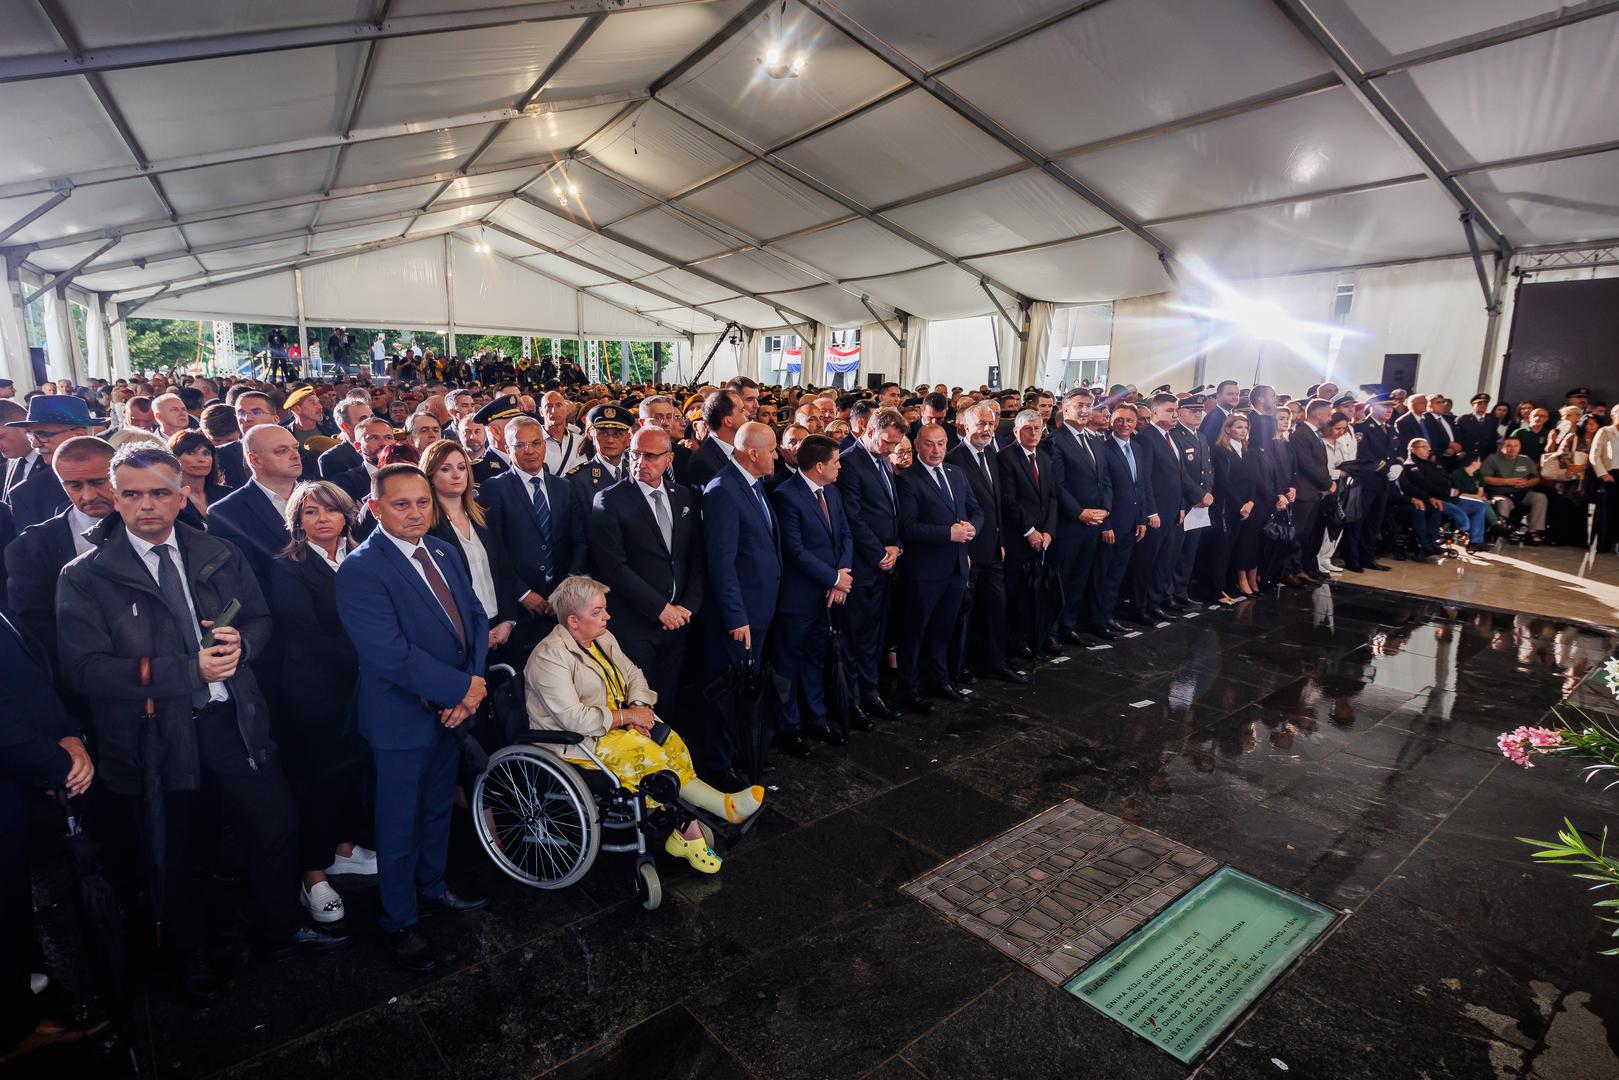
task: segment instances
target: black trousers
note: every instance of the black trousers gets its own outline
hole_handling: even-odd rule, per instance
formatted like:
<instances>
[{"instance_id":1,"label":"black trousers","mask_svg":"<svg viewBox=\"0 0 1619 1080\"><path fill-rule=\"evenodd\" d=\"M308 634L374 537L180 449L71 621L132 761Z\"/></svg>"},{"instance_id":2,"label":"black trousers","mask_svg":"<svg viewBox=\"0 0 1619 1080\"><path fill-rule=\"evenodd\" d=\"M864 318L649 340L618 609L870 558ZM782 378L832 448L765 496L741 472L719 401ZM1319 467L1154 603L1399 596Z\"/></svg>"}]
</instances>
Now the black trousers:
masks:
<instances>
[{"instance_id":1,"label":"black trousers","mask_svg":"<svg viewBox=\"0 0 1619 1080\"><path fill-rule=\"evenodd\" d=\"M614 620L615 627L623 626L623 633L614 633L626 656L641 669L649 685L657 694L657 709L662 719L671 720L678 716L688 640L692 624L673 630L666 630L656 621L632 627L622 625L631 621L641 624L640 617L625 616Z\"/></svg>"},{"instance_id":2,"label":"black trousers","mask_svg":"<svg viewBox=\"0 0 1619 1080\"><path fill-rule=\"evenodd\" d=\"M1162 521L1159 528L1148 528L1147 533L1137 545L1132 558L1130 594L1131 601L1138 613L1162 606L1171 599L1174 572L1178 564L1181 531L1179 524L1172 520Z\"/></svg>"},{"instance_id":3,"label":"black trousers","mask_svg":"<svg viewBox=\"0 0 1619 1080\"><path fill-rule=\"evenodd\" d=\"M246 847L243 860L247 875L254 931L271 941L287 938L297 925L297 892L300 880L297 865L298 815L291 790L278 764L274 762L251 767L238 729L234 701L214 704L194 714L203 787L200 792L165 792L163 799L166 841L162 929L164 943L180 949L199 947L206 941L205 907L197 901L196 870L199 858L196 827L201 816L217 814L234 826ZM128 799L130 817L144 829L142 801L138 795ZM145 867L144 838L135 857Z\"/></svg>"},{"instance_id":4,"label":"black trousers","mask_svg":"<svg viewBox=\"0 0 1619 1080\"><path fill-rule=\"evenodd\" d=\"M1113 618L1127 572L1137 545L1134 527L1126 529L1116 528L1112 531L1116 540L1113 544L1101 543L1098 549L1098 567L1093 581L1088 621L1095 626L1102 626Z\"/></svg>"},{"instance_id":5,"label":"black trousers","mask_svg":"<svg viewBox=\"0 0 1619 1080\"><path fill-rule=\"evenodd\" d=\"M1094 598L1095 578L1100 566L1100 553L1103 546L1100 541L1101 528L1076 523L1059 525L1053 548L1063 588L1064 602L1060 618L1056 619L1056 629L1060 631L1077 631L1082 625L1105 622L1107 617L1097 617L1089 610Z\"/></svg>"},{"instance_id":6,"label":"black trousers","mask_svg":"<svg viewBox=\"0 0 1619 1080\"><path fill-rule=\"evenodd\" d=\"M853 586L846 602L848 662L852 692L858 701L879 697L879 677L886 640L886 611L892 573L862 566L855 568Z\"/></svg>"},{"instance_id":7,"label":"black trousers","mask_svg":"<svg viewBox=\"0 0 1619 1080\"><path fill-rule=\"evenodd\" d=\"M948 642L966 593L967 579L963 575L940 581L902 578L900 585L900 623L898 645L899 675L903 691L912 696L918 694L923 685L942 686L950 681L947 660Z\"/></svg>"},{"instance_id":8,"label":"black trousers","mask_svg":"<svg viewBox=\"0 0 1619 1080\"><path fill-rule=\"evenodd\" d=\"M1209 533L1212 526L1186 531L1182 525L1179 549L1174 563L1171 581L1171 599L1184 603L1190 603L1190 593L1199 552L1204 536Z\"/></svg>"},{"instance_id":9,"label":"black trousers","mask_svg":"<svg viewBox=\"0 0 1619 1080\"><path fill-rule=\"evenodd\" d=\"M977 673L999 672L1006 667L1005 650L1008 639L1008 593L1005 569L1000 560L976 563L970 568L967 590L958 619L949 666L953 675L965 670Z\"/></svg>"},{"instance_id":10,"label":"black trousers","mask_svg":"<svg viewBox=\"0 0 1619 1080\"><path fill-rule=\"evenodd\" d=\"M1362 519L1347 527L1344 542L1349 548L1343 553L1346 566L1364 566L1376 561L1378 539L1388 499L1389 485L1385 482L1373 481L1368 484L1365 514Z\"/></svg>"},{"instance_id":11,"label":"black trousers","mask_svg":"<svg viewBox=\"0 0 1619 1080\"><path fill-rule=\"evenodd\" d=\"M1318 556L1324 540L1326 525L1326 516L1322 511L1323 502L1320 498L1308 501L1301 497L1293 505L1295 533L1300 545L1299 552L1302 570L1314 574L1319 569Z\"/></svg>"}]
</instances>

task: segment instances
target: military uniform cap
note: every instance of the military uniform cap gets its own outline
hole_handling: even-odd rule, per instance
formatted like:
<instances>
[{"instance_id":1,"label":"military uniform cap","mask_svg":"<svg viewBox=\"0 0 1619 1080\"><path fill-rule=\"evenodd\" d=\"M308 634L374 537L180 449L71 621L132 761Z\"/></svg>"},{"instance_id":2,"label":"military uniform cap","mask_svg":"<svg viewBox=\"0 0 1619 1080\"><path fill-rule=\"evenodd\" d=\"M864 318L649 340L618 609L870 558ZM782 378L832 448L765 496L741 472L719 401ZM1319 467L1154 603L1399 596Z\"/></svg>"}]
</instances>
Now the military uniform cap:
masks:
<instances>
[{"instance_id":1,"label":"military uniform cap","mask_svg":"<svg viewBox=\"0 0 1619 1080\"><path fill-rule=\"evenodd\" d=\"M591 408L585 417L587 425L593 427L620 428L626 430L633 428L634 414L630 410L613 403L604 403Z\"/></svg>"},{"instance_id":2,"label":"military uniform cap","mask_svg":"<svg viewBox=\"0 0 1619 1080\"><path fill-rule=\"evenodd\" d=\"M476 423L487 425L493 421L511 418L523 414L516 398L511 395L500 395L478 410L472 418Z\"/></svg>"},{"instance_id":3,"label":"military uniform cap","mask_svg":"<svg viewBox=\"0 0 1619 1080\"><path fill-rule=\"evenodd\" d=\"M1490 395L1486 393L1479 393L1469 399L1469 404L1488 403L1491 399Z\"/></svg>"},{"instance_id":4,"label":"military uniform cap","mask_svg":"<svg viewBox=\"0 0 1619 1080\"><path fill-rule=\"evenodd\" d=\"M296 388L285 397L283 408L290 409L316 393L314 387L307 385Z\"/></svg>"}]
</instances>

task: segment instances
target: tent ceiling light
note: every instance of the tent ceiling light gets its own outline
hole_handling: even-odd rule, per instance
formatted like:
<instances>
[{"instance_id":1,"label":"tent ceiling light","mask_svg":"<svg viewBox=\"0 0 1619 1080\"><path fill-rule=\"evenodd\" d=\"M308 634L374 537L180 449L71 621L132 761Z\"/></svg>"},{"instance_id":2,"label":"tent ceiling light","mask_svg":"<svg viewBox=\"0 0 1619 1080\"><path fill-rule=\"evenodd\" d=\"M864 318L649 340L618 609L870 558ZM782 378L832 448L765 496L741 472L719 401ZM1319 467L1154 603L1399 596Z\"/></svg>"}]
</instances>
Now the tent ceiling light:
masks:
<instances>
[{"instance_id":1,"label":"tent ceiling light","mask_svg":"<svg viewBox=\"0 0 1619 1080\"><path fill-rule=\"evenodd\" d=\"M760 62L766 74L777 80L799 77L806 65L808 59L804 53L797 53L789 63L780 47L771 47Z\"/></svg>"}]
</instances>

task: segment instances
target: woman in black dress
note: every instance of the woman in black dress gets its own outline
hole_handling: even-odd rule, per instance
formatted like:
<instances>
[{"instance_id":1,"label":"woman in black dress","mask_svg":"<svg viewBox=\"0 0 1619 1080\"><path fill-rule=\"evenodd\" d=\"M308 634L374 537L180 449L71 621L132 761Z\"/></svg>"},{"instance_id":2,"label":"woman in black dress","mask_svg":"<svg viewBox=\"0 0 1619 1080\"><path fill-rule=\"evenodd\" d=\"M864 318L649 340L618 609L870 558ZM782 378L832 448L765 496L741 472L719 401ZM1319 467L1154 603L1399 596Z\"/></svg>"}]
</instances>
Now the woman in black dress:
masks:
<instances>
[{"instance_id":1,"label":"woman in black dress","mask_svg":"<svg viewBox=\"0 0 1619 1080\"><path fill-rule=\"evenodd\" d=\"M180 511L179 522L194 528L205 530L208 506L231 493L232 489L224 485L217 463L215 447L203 431L194 429L176 433L168 442L169 449L181 463L183 483L190 489L187 501Z\"/></svg>"},{"instance_id":2,"label":"woman in black dress","mask_svg":"<svg viewBox=\"0 0 1619 1080\"><path fill-rule=\"evenodd\" d=\"M299 857L302 880L299 898L315 922L332 923L344 917L343 900L327 880L328 874L376 875L376 853L354 844L365 825L363 789L367 756L363 742L350 730L349 716L358 670L357 655L338 618L335 571L350 549L354 503L344 491L329 481L300 482L287 502L286 521L292 541L270 568L268 597L282 650L274 734L282 752L283 767L300 806Z\"/></svg>"},{"instance_id":3,"label":"woman in black dress","mask_svg":"<svg viewBox=\"0 0 1619 1080\"><path fill-rule=\"evenodd\" d=\"M1233 413L1224 422L1211 454L1214 477L1215 511L1224 539L1224 566L1216 564L1222 604L1234 604L1258 592L1259 542L1264 516L1258 505L1263 493L1262 465L1249 442L1249 420L1243 413Z\"/></svg>"}]
</instances>

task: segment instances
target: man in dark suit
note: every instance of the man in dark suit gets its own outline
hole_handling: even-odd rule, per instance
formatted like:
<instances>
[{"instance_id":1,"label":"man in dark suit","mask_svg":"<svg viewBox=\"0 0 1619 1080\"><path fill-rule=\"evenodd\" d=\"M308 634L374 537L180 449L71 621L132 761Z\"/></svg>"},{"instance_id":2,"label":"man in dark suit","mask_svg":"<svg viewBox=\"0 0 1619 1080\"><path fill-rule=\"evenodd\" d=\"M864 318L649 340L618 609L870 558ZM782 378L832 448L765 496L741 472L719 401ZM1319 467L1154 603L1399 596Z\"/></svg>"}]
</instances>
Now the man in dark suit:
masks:
<instances>
[{"instance_id":1,"label":"man in dark suit","mask_svg":"<svg viewBox=\"0 0 1619 1080\"><path fill-rule=\"evenodd\" d=\"M685 430L685 420L672 399L666 395L654 395L640 401L637 410L638 417L637 428L652 426L660 427L668 434L671 442L671 457L665 474L671 482L690 487L689 468L693 451L681 444Z\"/></svg>"},{"instance_id":2,"label":"man in dark suit","mask_svg":"<svg viewBox=\"0 0 1619 1080\"><path fill-rule=\"evenodd\" d=\"M285 507L302 474L303 463L296 440L291 433L277 425L269 424L254 428L243 438L251 481L211 506L208 517L209 532L238 546L247 557L262 587L268 581L270 565L291 540L285 521Z\"/></svg>"},{"instance_id":3,"label":"man in dark suit","mask_svg":"<svg viewBox=\"0 0 1619 1080\"><path fill-rule=\"evenodd\" d=\"M1085 388L1069 390L1061 404L1063 424L1053 435L1049 447L1059 475L1058 514L1055 548L1064 589L1064 606L1055 624L1060 639L1074 645L1085 643L1079 635L1081 628L1108 640L1116 636L1106 626L1107 617L1087 610L1098 565L1102 531L1112 509L1112 480L1104 459L1100 440L1090 432L1093 395Z\"/></svg>"},{"instance_id":4,"label":"man in dark suit","mask_svg":"<svg viewBox=\"0 0 1619 1080\"><path fill-rule=\"evenodd\" d=\"M916 463L901 474L897 487L900 530L906 553L900 571L898 654L902 707L924 715L934 708L922 695L924 689L941 699L963 702L967 696L949 680L948 643L966 592L968 576L968 546L983 523L983 516L965 473L945 460L947 437L942 425L930 424L921 429L914 443Z\"/></svg>"},{"instance_id":5,"label":"man in dark suit","mask_svg":"<svg viewBox=\"0 0 1619 1080\"><path fill-rule=\"evenodd\" d=\"M1458 467L1465 450L1456 427L1456 421L1450 414L1450 399L1438 394L1430 396L1428 411L1424 415L1422 424L1424 436L1429 441L1433 457L1447 473Z\"/></svg>"},{"instance_id":6,"label":"man in dark suit","mask_svg":"<svg viewBox=\"0 0 1619 1080\"><path fill-rule=\"evenodd\" d=\"M950 667L954 685L974 685L980 675L1020 684L1028 682L1026 673L1008 667L1006 660L1007 610L1005 567L1002 556L1003 533L998 454L994 444L1000 410L991 402L981 402L966 412L966 436L945 458L966 474L983 515L983 524L969 545L969 572L967 592L953 637Z\"/></svg>"},{"instance_id":7,"label":"man in dark suit","mask_svg":"<svg viewBox=\"0 0 1619 1080\"><path fill-rule=\"evenodd\" d=\"M29 634L13 614L0 606L0 673L4 673L7 690L0 698L0 1055L15 1064L14 1047L19 1055L84 1034L41 1019L30 983L30 960L35 946L31 924L32 900L27 853L31 802L46 788L62 789L70 796L79 796L89 787L95 771L75 721L55 693L53 666L42 643Z\"/></svg>"},{"instance_id":8,"label":"man in dark suit","mask_svg":"<svg viewBox=\"0 0 1619 1080\"><path fill-rule=\"evenodd\" d=\"M234 406L237 425L242 437L219 448L216 453L216 462L223 476L225 485L238 490L251 480L251 472L246 461L244 441L247 434L254 427L277 424L278 412L268 395L252 390L237 397Z\"/></svg>"},{"instance_id":9,"label":"man in dark suit","mask_svg":"<svg viewBox=\"0 0 1619 1080\"><path fill-rule=\"evenodd\" d=\"M896 481L889 456L901 443L907 427L902 412L888 407L873 414L857 444L848 448L840 461L839 485L855 545L852 589L846 604L848 659L851 672L851 691L867 714L883 720L893 720L899 717L879 695L879 671L884 650L889 587L902 551L899 529Z\"/></svg>"},{"instance_id":10,"label":"man in dark suit","mask_svg":"<svg viewBox=\"0 0 1619 1080\"><path fill-rule=\"evenodd\" d=\"M1178 423L1171 433L1181 461L1182 502L1187 514L1201 508L1206 514L1213 503L1213 473L1209 447L1198 431L1198 425L1204 416L1204 398L1193 394L1178 403ZM1183 517L1180 555L1174 572L1169 610L1181 612L1194 606L1190 594L1199 548L1208 526L1188 530Z\"/></svg>"},{"instance_id":11,"label":"man in dark suit","mask_svg":"<svg viewBox=\"0 0 1619 1080\"><path fill-rule=\"evenodd\" d=\"M586 531L594 576L609 587L608 602L613 632L625 654L643 671L667 716L678 716L680 681L693 617L701 608L706 576L700 518L691 491L667 479L672 444L663 428L648 425L633 434L628 459L633 476L595 495Z\"/></svg>"},{"instance_id":12,"label":"man in dark suit","mask_svg":"<svg viewBox=\"0 0 1619 1080\"><path fill-rule=\"evenodd\" d=\"M1322 511L1323 501L1337 489L1328 467L1325 431L1330 424L1331 404L1323 399L1313 399L1306 404L1304 420L1294 427L1289 440L1294 456L1297 495L1294 508L1296 534L1299 538L1303 572L1313 578L1320 578L1318 558L1326 527L1326 519Z\"/></svg>"},{"instance_id":13,"label":"man in dark suit","mask_svg":"<svg viewBox=\"0 0 1619 1080\"><path fill-rule=\"evenodd\" d=\"M763 424L747 423L738 428L733 458L709 483L703 494L703 524L706 544L708 612L704 618L704 651L706 676L712 680L746 659L757 666L767 654L769 629L776 611L781 575L780 534L775 515L770 508L763 481L772 474L776 452L775 432ZM704 755L707 773L728 783L737 778L730 776L738 734L717 723L705 732Z\"/></svg>"},{"instance_id":14,"label":"man in dark suit","mask_svg":"<svg viewBox=\"0 0 1619 1080\"><path fill-rule=\"evenodd\" d=\"M688 469L687 484L695 490L706 491L708 485L732 459L737 435L746 418L740 396L734 390L721 390L710 394L703 403L703 417L709 433L693 454Z\"/></svg>"},{"instance_id":15,"label":"man in dark suit","mask_svg":"<svg viewBox=\"0 0 1619 1080\"><path fill-rule=\"evenodd\" d=\"M835 441L823 435L806 435L798 450L799 472L775 488L770 499L781 529L782 573L776 623L772 632L776 672L793 685L776 739L785 751L798 758L810 756L806 736L832 745L844 745L845 736L830 729L822 682L832 612L844 605L852 587L853 538L839 491L833 486L842 464ZM850 726L870 731L872 722L856 704Z\"/></svg>"},{"instance_id":16,"label":"man in dark suit","mask_svg":"<svg viewBox=\"0 0 1619 1080\"><path fill-rule=\"evenodd\" d=\"M517 573L525 615L513 630L508 651L526 658L529 652L556 624L547 597L565 577L587 571L586 522L589 511L570 482L549 472L544 463L545 433L538 420L524 414L507 421L506 432L513 454L513 466L479 486L480 499L494 512Z\"/></svg>"},{"instance_id":17,"label":"man in dark suit","mask_svg":"<svg viewBox=\"0 0 1619 1080\"><path fill-rule=\"evenodd\" d=\"M1498 440L1497 422L1489 410L1491 396L1481 392L1470 399L1470 412L1455 421L1456 432L1465 452L1477 456L1482 460L1496 451Z\"/></svg>"},{"instance_id":18,"label":"man in dark suit","mask_svg":"<svg viewBox=\"0 0 1619 1080\"><path fill-rule=\"evenodd\" d=\"M12 428L5 426L11 422L25 420L27 413L22 404L12 399L0 399L0 459L4 459L4 472L0 482L0 503L9 503L9 491L34 472L43 470L46 466L39 452L32 447L26 428Z\"/></svg>"},{"instance_id":19,"label":"man in dark suit","mask_svg":"<svg viewBox=\"0 0 1619 1080\"><path fill-rule=\"evenodd\" d=\"M1038 563L1045 562L1056 573L1054 543L1057 526L1062 480L1047 448L1041 444L1045 425L1037 410L1025 408L1014 417L1014 443L998 453L999 497L1004 529L1001 540L1005 553L1005 572L1011 610L1018 614L1010 622L1008 644L1014 655L1033 656L1040 650L1051 656L1060 651L1048 631L1049 618L1036 627L1032 620L1042 604L1053 617L1047 598L1036 595L1034 577Z\"/></svg>"},{"instance_id":20,"label":"man in dark suit","mask_svg":"<svg viewBox=\"0 0 1619 1080\"><path fill-rule=\"evenodd\" d=\"M361 466L367 458L363 456L363 441L358 432L360 422L374 415L370 402L348 397L338 404L334 410L341 441L335 446L321 453L316 461L320 479L336 481L339 476ZM351 497L363 498L365 494L355 495ZM375 463L375 455L368 459Z\"/></svg>"},{"instance_id":21,"label":"man in dark suit","mask_svg":"<svg viewBox=\"0 0 1619 1080\"><path fill-rule=\"evenodd\" d=\"M1111 416L1111 434L1101 443L1099 454L1109 474L1112 493L1112 506L1101 535L1100 564L1093 581L1090 605L1092 622L1116 633L1127 632L1127 628L1113 616L1135 547L1155 524L1151 463L1133 438L1138 420L1134 405L1122 404L1113 409Z\"/></svg>"},{"instance_id":22,"label":"man in dark suit","mask_svg":"<svg viewBox=\"0 0 1619 1080\"><path fill-rule=\"evenodd\" d=\"M84 535L114 510L108 467L115 451L107 442L92 436L80 436L64 442L53 454L52 468L72 502L66 510L23 531L4 551L9 606L24 626L45 649L54 664L56 641L56 582L64 565L94 547Z\"/></svg>"},{"instance_id":23,"label":"man in dark suit","mask_svg":"<svg viewBox=\"0 0 1619 1080\"><path fill-rule=\"evenodd\" d=\"M1344 539L1340 546L1346 570L1357 573L1367 569L1385 571L1391 568L1377 561L1377 543L1390 487L1389 471L1397 462L1395 429L1388 421L1393 407L1389 398L1381 396L1367 402L1368 417L1354 426L1357 442L1355 457L1341 465L1341 472L1352 477L1355 483L1365 486L1365 512L1359 521L1346 525Z\"/></svg>"},{"instance_id":24,"label":"man in dark suit","mask_svg":"<svg viewBox=\"0 0 1619 1080\"><path fill-rule=\"evenodd\" d=\"M262 654L271 640L271 615L250 566L236 546L175 522L185 502L178 459L159 447L136 443L121 449L111 462L115 511L95 527L95 548L66 566L57 584L57 647L66 681L89 701L101 778L109 790L129 800L131 817L141 820L149 730L157 736L164 816L161 917L164 943L182 963L182 985L193 998L209 1001L218 993L207 954L205 904L195 884L198 824L203 814L222 815L239 829L257 931L273 949L326 949L346 944L347 937L300 925L296 857L297 810L271 737L268 705L251 668L241 659ZM234 600L242 606L230 626L215 626L213 621ZM141 680L142 658L150 658L150 686ZM130 705L153 700L151 718Z\"/></svg>"},{"instance_id":25,"label":"man in dark suit","mask_svg":"<svg viewBox=\"0 0 1619 1080\"><path fill-rule=\"evenodd\" d=\"M1236 408L1240 397L1239 385L1233 380L1223 380L1215 387L1215 406L1208 410L1199 424L1198 431L1207 446L1213 447L1226 420Z\"/></svg>"},{"instance_id":26,"label":"man in dark suit","mask_svg":"<svg viewBox=\"0 0 1619 1080\"><path fill-rule=\"evenodd\" d=\"M26 419L7 421L5 428L25 431L34 450L38 452L40 465L9 490L7 501L11 509L14 528L19 532L54 516L69 506L68 496L50 466L55 450L71 438L92 434L108 424L108 420L91 416L84 400L76 396L42 395L30 399Z\"/></svg>"},{"instance_id":27,"label":"man in dark suit","mask_svg":"<svg viewBox=\"0 0 1619 1080\"><path fill-rule=\"evenodd\" d=\"M1179 564L1185 506L1181 473L1182 457L1172 438L1172 431L1177 424L1178 402L1173 393L1155 394L1150 403L1152 421L1137 431L1135 442L1141 453L1141 461L1151 473L1151 485L1154 498L1151 510L1159 524L1151 526L1132 559L1132 611L1141 619L1156 622L1169 617L1166 607L1173 598L1175 572ZM1275 417L1268 417L1273 433L1275 429Z\"/></svg>"},{"instance_id":28,"label":"man in dark suit","mask_svg":"<svg viewBox=\"0 0 1619 1080\"><path fill-rule=\"evenodd\" d=\"M1429 403L1427 394L1411 394L1406 401L1408 411L1401 415L1394 423L1396 458L1403 459L1406 455L1409 444L1413 439L1429 437L1426 425Z\"/></svg>"},{"instance_id":29,"label":"man in dark suit","mask_svg":"<svg viewBox=\"0 0 1619 1080\"><path fill-rule=\"evenodd\" d=\"M391 426L388 421L376 416L366 416L355 421L352 430L352 444L340 444L322 453L318 461L322 479L333 482L359 503L368 497L372 477L378 468L378 459L383 449L394 443Z\"/></svg>"},{"instance_id":30,"label":"man in dark suit","mask_svg":"<svg viewBox=\"0 0 1619 1080\"><path fill-rule=\"evenodd\" d=\"M914 441L921 428L930 423L939 425L945 430L947 437L947 454L962 441L956 429L948 396L939 392L931 392L922 398L917 421L913 422L907 434Z\"/></svg>"},{"instance_id":31,"label":"man in dark suit","mask_svg":"<svg viewBox=\"0 0 1619 1080\"><path fill-rule=\"evenodd\" d=\"M355 710L359 731L371 746L377 775L375 825L382 926L390 953L405 970L424 973L437 966L432 948L416 928L421 911L466 912L484 907L486 900L458 896L447 887L445 873L459 753L452 731L475 713L486 694L484 679L488 620L459 561L441 539L426 537L435 499L427 480L413 465L397 464L383 467L373 480L371 507L379 527L342 562L336 578L340 618L360 658Z\"/></svg>"}]
</instances>

